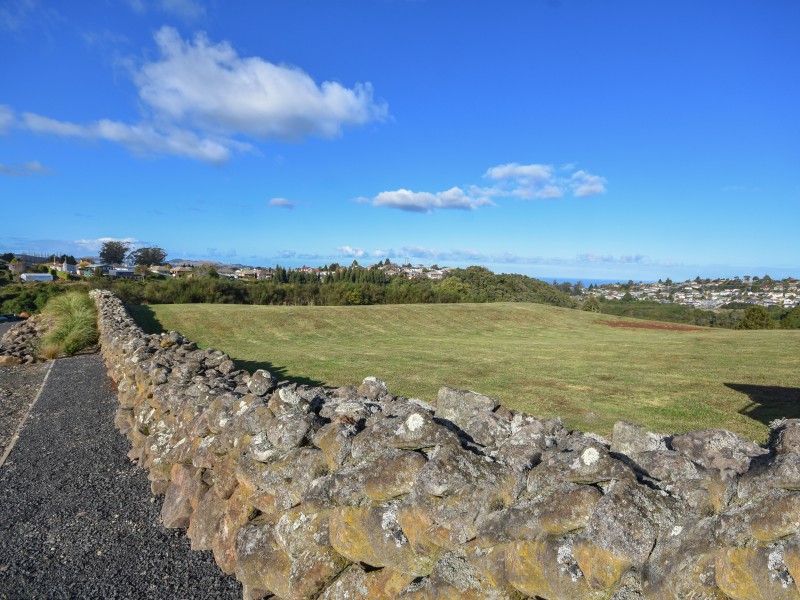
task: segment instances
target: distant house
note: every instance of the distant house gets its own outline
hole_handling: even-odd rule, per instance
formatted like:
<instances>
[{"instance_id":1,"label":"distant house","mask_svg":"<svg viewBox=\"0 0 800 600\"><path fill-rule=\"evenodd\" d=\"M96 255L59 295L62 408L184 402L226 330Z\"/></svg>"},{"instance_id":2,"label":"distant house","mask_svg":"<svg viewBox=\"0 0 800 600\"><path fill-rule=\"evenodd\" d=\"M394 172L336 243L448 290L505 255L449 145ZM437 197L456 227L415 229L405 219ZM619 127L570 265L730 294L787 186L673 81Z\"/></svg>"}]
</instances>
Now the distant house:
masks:
<instances>
[{"instance_id":1,"label":"distant house","mask_svg":"<svg viewBox=\"0 0 800 600\"><path fill-rule=\"evenodd\" d=\"M134 270L126 267L123 268L116 268L108 270L108 274L110 277L121 278L133 278L138 277Z\"/></svg>"},{"instance_id":2,"label":"distant house","mask_svg":"<svg viewBox=\"0 0 800 600\"><path fill-rule=\"evenodd\" d=\"M84 276L90 276L97 272L97 269L99 269L101 274L107 275L112 268L112 265L104 264L88 264L78 268L78 274Z\"/></svg>"},{"instance_id":3,"label":"distant house","mask_svg":"<svg viewBox=\"0 0 800 600\"><path fill-rule=\"evenodd\" d=\"M25 282L48 281L53 281L53 276L49 273L22 273L20 276L21 280Z\"/></svg>"},{"instance_id":4,"label":"distant house","mask_svg":"<svg viewBox=\"0 0 800 600\"><path fill-rule=\"evenodd\" d=\"M273 275L273 269L255 268L250 269L240 269L235 272L235 277L238 279L244 279L265 280L272 279Z\"/></svg>"},{"instance_id":5,"label":"distant house","mask_svg":"<svg viewBox=\"0 0 800 600\"><path fill-rule=\"evenodd\" d=\"M148 270L152 273L157 275L170 276L170 269L164 266L153 266Z\"/></svg>"},{"instance_id":6,"label":"distant house","mask_svg":"<svg viewBox=\"0 0 800 600\"><path fill-rule=\"evenodd\" d=\"M184 266L179 267L175 267L170 270L172 277L185 277L193 272L193 268Z\"/></svg>"}]
</instances>

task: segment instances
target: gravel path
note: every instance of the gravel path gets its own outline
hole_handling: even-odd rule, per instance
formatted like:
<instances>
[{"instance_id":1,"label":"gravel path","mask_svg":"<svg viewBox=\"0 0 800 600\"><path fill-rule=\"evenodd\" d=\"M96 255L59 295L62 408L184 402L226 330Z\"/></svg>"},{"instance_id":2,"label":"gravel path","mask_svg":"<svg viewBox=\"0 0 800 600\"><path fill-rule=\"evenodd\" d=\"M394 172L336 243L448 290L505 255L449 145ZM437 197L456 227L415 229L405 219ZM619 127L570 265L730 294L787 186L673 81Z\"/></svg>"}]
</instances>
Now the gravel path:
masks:
<instances>
[{"instance_id":1,"label":"gravel path","mask_svg":"<svg viewBox=\"0 0 800 600\"><path fill-rule=\"evenodd\" d=\"M49 366L46 362L37 364L12 366L0 366L0 456L4 455L5 449L15 432L25 413L38 392Z\"/></svg>"},{"instance_id":2,"label":"gravel path","mask_svg":"<svg viewBox=\"0 0 800 600\"><path fill-rule=\"evenodd\" d=\"M234 578L221 573L209 552L192 552L183 530L167 530L159 523L161 499L151 497L146 472L132 466L126 456L128 441L114 429L113 418L118 400L99 355L58 360L5 465L0 472L0 598L187 598L241 598L241 588Z\"/></svg>"}]
</instances>

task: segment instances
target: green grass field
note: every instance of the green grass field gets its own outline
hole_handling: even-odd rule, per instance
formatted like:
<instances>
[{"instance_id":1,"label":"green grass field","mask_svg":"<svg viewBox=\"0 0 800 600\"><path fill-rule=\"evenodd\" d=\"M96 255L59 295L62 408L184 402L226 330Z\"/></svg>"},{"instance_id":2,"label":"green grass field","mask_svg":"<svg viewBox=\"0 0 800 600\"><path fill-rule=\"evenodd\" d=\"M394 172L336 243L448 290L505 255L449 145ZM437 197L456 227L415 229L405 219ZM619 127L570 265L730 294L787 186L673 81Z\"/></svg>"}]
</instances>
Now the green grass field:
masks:
<instances>
[{"instance_id":1,"label":"green grass field","mask_svg":"<svg viewBox=\"0 0 800 600\"><path fill-rule=\"evenodd\" d=\"M471 389L495 396L508 406L540 416L561 416L567 426L608 435L617 419L630 420L664 433L714 427L726 428L760 442L766 438L768 421L783 416L800 418L800 330L738 331L717 329L673 330L608 326L617 321L653 327L653 323L534 304L410 305L347 307L292 307L192 304L133 307L134 316L147 330L177 330L202 346L225 350L243 369L265 368L284 378L333 386L357 383L370 374L385 380L391 392L434 402L439 386L446 385Z\"/></svg>"}]
</instances>

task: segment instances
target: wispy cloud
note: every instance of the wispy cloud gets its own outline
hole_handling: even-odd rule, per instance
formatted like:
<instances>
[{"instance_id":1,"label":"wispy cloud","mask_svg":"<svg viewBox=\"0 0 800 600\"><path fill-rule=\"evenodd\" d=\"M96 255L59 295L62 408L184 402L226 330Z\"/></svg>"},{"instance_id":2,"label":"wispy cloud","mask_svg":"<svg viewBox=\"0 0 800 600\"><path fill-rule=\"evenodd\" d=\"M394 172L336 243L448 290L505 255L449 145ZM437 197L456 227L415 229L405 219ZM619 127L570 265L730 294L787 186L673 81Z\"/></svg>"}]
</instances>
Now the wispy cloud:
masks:
<instances>
[{"instance_id":1,"label":"wispy cloud","mask_svg":"<svg viewBox=\"0 0 800 600\"><path fill-rule=\"evenodd\" d=\"M172 27L163 27L154 34L159 56L133 70L133 79L146 116L142 123L132 124L104 119L87 124L78 124L31 113L23 113L24 126L35 132L118 143L139 155L175 155L218 164L229 160L233 153L253 150L253 145L239 138L266 140L297 141L309 136L332 138L340 135L345 127L358 126L388 117L387 104L374 101L372 87L368 82L348 88L336 82L327 81L317 84L307 73L296 67L275 64L258 57L241 57L228 42L212 43L203 32L186 41ZM186 3L174 1L174 7Z\"/></svg>"},{"instance_id":2,"label":"wispy cloud","mask_svg":"<svg viewBox=\"0 0 800 600\"><path fill-rule=\"evenodd\" d=\"M24 23L32 16L37 6L36 0L8 0L0 6L0 28L9 31L15 31L21 28Z\"/></svg>"},{"instance_id":3,"label":"wispy cloud","mask_svg":"<svg viewBox=\"0 0 800 600\"><path fill-rule=\"evenodd\" d=\"M569 194L581 198L606 193L606 179L583 170L565 174L576 169L574 164L564 165L557 169L551 165L509 163L492 167L485 172L484 178L490 180L490 186L469 185L465 188L453 187L446 191L435 193L402 189L381 192L372 198L358 197L353 202L429 214L441 209L475 210L485 206L495 206L495 198L516 197L524 200L541 199L559 199Z\"/></svg>"},{"instance_id":4,"label":"wispy cloud","mask_svg":"<svg viewBox=\"0 0 800 600\"><path fill-rule=\"evenodd\" d=\"M14 176L19 177L24 177L36 175L50 175L55 174L55 171L42 165L39 161L31 161L19 166L11 166L0 164L0 175Z\"/></svg>"},{"instance_id":5,"label":"wispy cloud","mask_svg":"<svg viewBox=\"0 0 800 600\"><path fill-rule=\"evenodd\" d=\"M448 262L460 264L510 264L543 265L606 264L656 264L643 254L612 255L606 254L586 253L580 254L573 257L550 257L530 255L524 255L506 251L490 253L483 252L472 249L452 249L448 250L436 249L415 245L407 245L400 248L398 256L417 259L425 261ZM369 252L363 249L364 256Z\"/></svg>"},{"instance_id":6,"label":"wispy cloud","mask_svg":"<svg viewBox=\"0 0 800 600\"><path fill-rule=\"evenodd\" d=\"M139 14L145 14L152 10L178 17L187 21L193 21L201 18L206 15L206 9L201 3L196 0L126 0L126 4L135 12Z\"/></svg>"},{"instance_id":7,"label":"wispy cloud","mask_svg":"<svg viewBox=\"0 0 800 600\"><path fill-rule=\"evenodd\" d=\"M129 39L125 35L114 32L108 29L105 29L99 32L93 32L87 31L82 33L81 36L86 45L90 47L98 47L102 48L109 47L114 47L123 44L128 43Z\"/></svg>"},{"instance_id":8,"label":"wispy cloud","mask_svg":"<svg viewBox=\"0 0 800 600\"><path fill-rule=\"evenodd\" d=\"M15 118L13 110L9 107L5 105L0 105L0 134L6 133L11 127L14 124Z\"/></svg>"},{"instance_id":9,"label":"wispy cloud","mask_svg":"<svg viewBox=\"0 0 800 600\"><path fill-rule=\"evenodd\" d=\"M577 255L578 262L595 263L620 264L642 264L648 262L648 260L646 256L639 254L629 254L617 256L611 255L601 255L589 253Z\"/></svg>"},{"instance_id":10,"label":"wispy cloud","mask_svg":"<svg viewBox=\"0 0 800 600\"><path fill-rule=\"evenodd\" d=\"M60 136L99 140L119 143L135 154L144 156L154 154L181 156L219 164L227 161L231 155L232 140L217 141L200 137L192 131L173 127L160 130L149 124L131 125L105 119L86 125L80 125L64 121L60 121L31 113L23 113L23 123L29 130L39 133L47 133ZM242 149L244 145L236 143L236 147Z\"/></svg>"},{"instance_id":11,"label":"wispy cloud","mask_svg":"<svg viewBox=\"0 0 800 600\"><path fill-rule=\"evenodd\" d=\"M271 207L277 207L287 209L295 209L295 203L291 200L284 198L280 197L276 197L269 200L268 205Z\"/></svg>"}]
</instances>

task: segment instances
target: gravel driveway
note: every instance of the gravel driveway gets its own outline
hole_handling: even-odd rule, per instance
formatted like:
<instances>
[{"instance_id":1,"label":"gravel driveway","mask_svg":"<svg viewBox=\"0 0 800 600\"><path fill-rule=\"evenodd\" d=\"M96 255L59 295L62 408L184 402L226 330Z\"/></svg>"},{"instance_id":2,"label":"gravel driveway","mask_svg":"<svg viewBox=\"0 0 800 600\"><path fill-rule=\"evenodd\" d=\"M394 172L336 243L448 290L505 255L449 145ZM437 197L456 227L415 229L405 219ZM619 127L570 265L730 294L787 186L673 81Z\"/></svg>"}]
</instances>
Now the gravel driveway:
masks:
<instances>
[{"instance_id":1,"label":"gravel driveway","mask_svg":"<svg viewBox=\"0 0 800 600\"><path fill-rule=\"evenodd\" d=\"M161 498L152 498L146 472L131 465L126 456L129 442L112 427L117 403L116 395L99 355L57 360L43 390L4 466L0 472L0 598L241 598L241 584L218 569L209 552L192 552L183 531L163 529L159 518ZM23 404L43 377L48 364L19 367L0 367L0 387L9 388L13 382L22 382L27 391L18 397ZM3 432L13 423L13 416L3 420Z\"/></svg>"}]
</instances>

